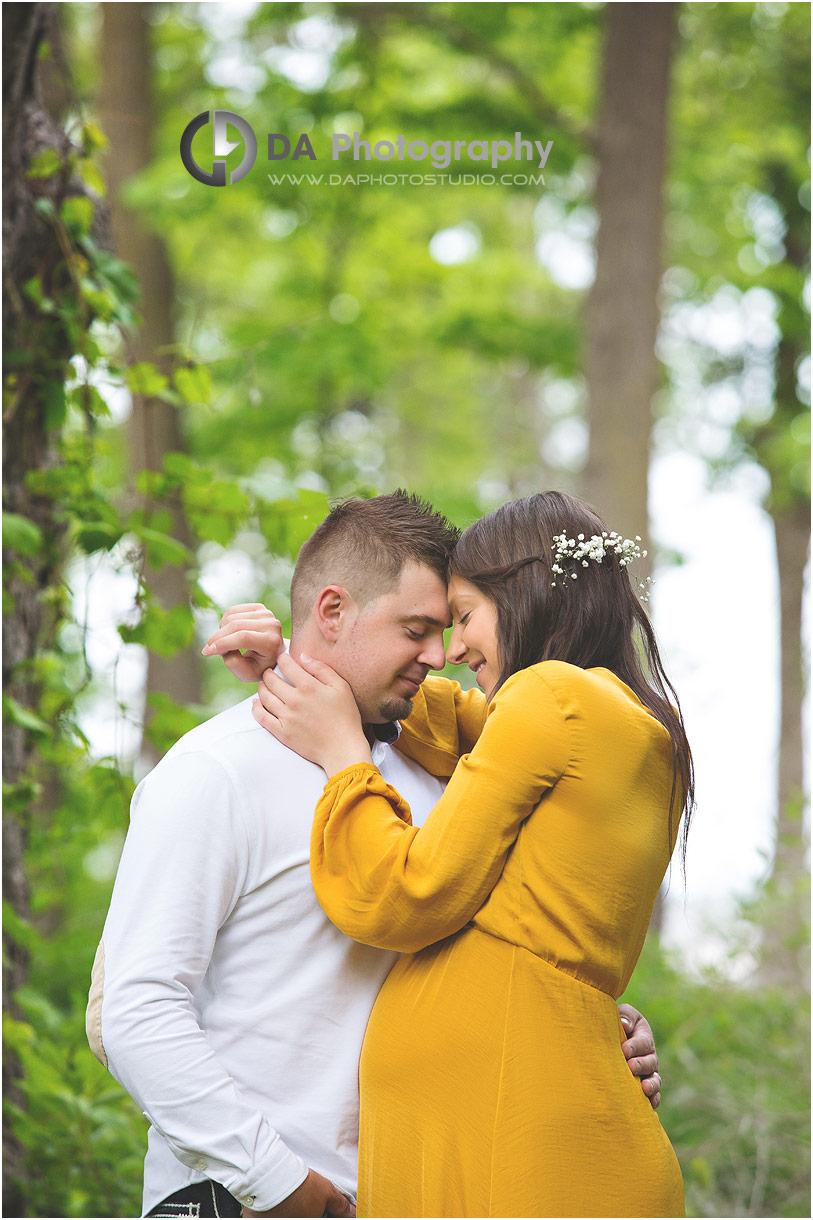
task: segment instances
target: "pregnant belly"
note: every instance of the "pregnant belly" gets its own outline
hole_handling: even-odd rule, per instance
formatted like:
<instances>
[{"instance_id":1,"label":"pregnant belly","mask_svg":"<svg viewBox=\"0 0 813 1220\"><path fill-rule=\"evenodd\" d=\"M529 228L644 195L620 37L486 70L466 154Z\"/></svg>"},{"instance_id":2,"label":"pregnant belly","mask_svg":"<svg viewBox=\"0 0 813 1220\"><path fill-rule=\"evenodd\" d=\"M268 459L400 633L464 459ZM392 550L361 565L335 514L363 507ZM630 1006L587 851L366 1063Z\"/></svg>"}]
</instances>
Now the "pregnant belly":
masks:
<instances>
[{"instance_id":1,"label":"pregnant belly","mask_svg":"<svg viewBox=\"0 0 813 1220\"><path fill-rule=\"evenodd\" d=\"M417 1074L430 1087L452 1097L466 1091L465 1082L476 1076L482 1098L490 1098L494 1106L509 1082L522 1095L528 1078L561 1108L582 1115L592 1110L606 1117L623 1098L625 1106L643 1100L620 1049L621 1031L614 998L560 971L528 951L469 927L435 946L399 960L386 981L372 1012L360 1064L362 1089L391 1092L412 1088ZM583 1080L585 1095L573 1098Z\"/></svg>"},{"instance_id":2,"label":"pregnant belly","mask_svg":"<svg viewBox=\"0 0 813 1220\"><path fill-rule=\"evenodd\" d=\"M456 936L397 963L381 991L370 1020L361 1060L361 1134L360 1169L366 1215L393 1215L680 1215L682 1192L677 1164L659 1123L623 1058L618 1012L613 998L559 971L529 952L469 927ZM641 1187L628 1168L637 1163L653 1167L654 1179ZM422 1195L407 1206L401 1194L405 1182L420 1182Z\"/></svg>"}]
</instances>

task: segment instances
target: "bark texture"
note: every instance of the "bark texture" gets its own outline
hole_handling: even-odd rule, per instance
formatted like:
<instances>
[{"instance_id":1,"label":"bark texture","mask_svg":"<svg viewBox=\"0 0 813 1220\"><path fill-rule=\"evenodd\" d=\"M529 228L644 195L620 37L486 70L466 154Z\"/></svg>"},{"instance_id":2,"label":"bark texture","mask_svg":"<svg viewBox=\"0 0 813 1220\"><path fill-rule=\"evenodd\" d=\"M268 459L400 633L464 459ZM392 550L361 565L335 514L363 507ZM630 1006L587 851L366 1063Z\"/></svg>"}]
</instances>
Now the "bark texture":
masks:
<instances>
[{"instance_id":1,"label":"bark texture","mask_svg":"<svg viewBox=\"0 0 813 1220\"><path fill-rule=\"evenodd\" d=\"M32 554L5 551L7 604L4 624L3 689L22 711L37 714L40 689L31 665L43 642L55 632L60 607L51 595L59 583L63 529L57 522L58 505L28 487L28 473L46 470L57 462L57 432L46 427L48 385L61 387L74 344L60 316L45 317L25 291L25 285L36 277L45 297L62 298L71 281L57 227L36 210L38 201L46 201L58 212L60 204L78 189L66 167L47 178L27 178L32 157L49 149L63 162L72 146L43 101L41 46L58 42L53 10L50 5L21 3L3 7L3 257L3 338L7 363L4 377L3 438L3 511L25 517L39 529L43 544ZM3 780L16 794L5 803L3 822L3 896L21 920L29 917L29 891L25 868L25 853L37 780L35 737L13 715L5 715L3 725ZM3 1138L4 1215L24 1215L22 1148L4 1125ZM5 926L3 936L3 1011L16 1016L14 994L27 976L28 954ZM22 1105L19 1064L12 1054L3 1054L3 1093L13 1104Z\"/></svg>"},{"instance_id":2,"label":"bark texture","mask_svg":"<svg viewBox=\"0 0 813 1220\"><path fill-rule=\"evenodd\" d=\"M669 78L676 27L676 4L616 3L605 7L606 26L598 133L596 276L587 301L585 366L587 375L590 440L583 485L585 494L613 528L627 535L644 534L647 520L647 485L652 425L652 403L660 378L655 346L659 318L658 291L662 267L663 185L666 157Z\"/></svg>"},{"instance_id":3,"label":"bark texture","mask_svg":"<svg viewBox=\"0 0 813 1220\"><path fill-rule=\"evenodd\" d=\"M655 347L659 318L658 291L662 267L663 191L667 144L667 111L671 63L676 35L676 3L615 3L606 6L601 96L597 137L598 170L596 196L599 224L596 243L596 275L587 300L585 361L588 395L589 447L582 492L607 521L608 527L628 536L646 535L649 467L654 397L660 376ZM659 894L651 924L658 931L662 921L662 900ZM644 560L636 564L636 576L643 581L652 567Z\"/></svg>"},{"instance_id":4,"label":"bark texture","mask_svg":"<svg viewBox=\"0 0 813 1220\"><path fill-rule=\"evenodd\" d=\"M780 592L781 705L777 805L774 854L769 884L769 908L765 930L760 974L763 984L810 989L809 929L809 831L805 814L803 712L805 689L802 649L802 618L805 574L810 544L810 498L793 482L793 471L775 457L783 452L782 437L806 411L798 396L797 371L807 352L807 320L799 299L788 293L780 296L779 320L781 335L775 362L776 412L755 437L755 452L771 476L770 512L775 532ZM810 260L810 217L800 202L795 183L778 164L767 169L771 193L781 207L785 220L786 261L804 276Z\"/></svg>"},{"instance_id":5,"label":"bark texture","mask_svg":"<svg viewBox=\"0 0 813 1220\"><path fill-rule=\"evenodd\" d=\"M784 220L785 261L796 275L779 277L770 285L778 303L779 340L775 360L775 403L773 416L749 437L756 458L771 477L768 506L775 532L780 594L781 699L779 757L774 853L766 894L767 901L759 980L764 984L810 990L809 933L809 832L804 785L803 707L805 687L801 637L804 582L810 539L810 496L796 469L805 458L803 444L787 445L799 425L808 423L809 408L799 399L798 371L809 350L809 317L802 301L801 286L810 266L810 215L801 200L797 175L770 150L763 169L765 190L777 203ZM803 107L810 98L806 73L800 78L789 77L787 87L797 104Z\"/></svg>"},{"instance_id":6,"label":"bark texture","mask_svg":"<svg viewBox=\"0 0 813 1220\"><path fill-rule=\"evenodd\" d=\"M151 5L143 3L103 3L100 123L110 142L106 166L112 211L114 242L117 255L132 267L141 286L142 325L130 341L128 355L131 362L148 361L167 374L172 364L169 349L175 342L173 311L176 290L164 241L147 228L140 214L127 207L121 198L124 184L151 163L154 116L151 102L152 58L148 16ZM162 470L164 454L186 450L178 409L156 398L134 395L130 429L131 467L134 473L143 469ZM194 649L187 649L169 659L150 652L148 662L147 699L152 692L162 692L180 703L201 701L200 663ZM158 601L168 610L189 598L184 569L168 564L158 571L146 570L146 580ZM172 507L172 535L182 542L192 546L191 533L179 502ZM156 761L147 742L143 743L147 762Z\"/></svg>"}]
</instances>

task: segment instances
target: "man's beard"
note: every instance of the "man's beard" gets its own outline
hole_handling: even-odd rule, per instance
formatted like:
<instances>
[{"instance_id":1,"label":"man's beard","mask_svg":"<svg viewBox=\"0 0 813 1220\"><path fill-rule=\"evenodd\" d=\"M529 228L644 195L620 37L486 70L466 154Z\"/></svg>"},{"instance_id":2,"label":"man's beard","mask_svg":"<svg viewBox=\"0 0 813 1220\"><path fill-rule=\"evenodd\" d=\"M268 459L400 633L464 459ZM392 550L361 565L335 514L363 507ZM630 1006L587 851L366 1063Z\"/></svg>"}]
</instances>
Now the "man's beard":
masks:
<instances>
[{"instance_id":1,"label":"man's beard","mask_svg":"<svg viewBox=\"0 0 813 1220\"><path fill-rule=\"evenodd\" d=\"M380 718L384 722L407 719L412 710L412 702L410 698L405 697L389 696L380 703L378 710Z\"/></svg>"}]
</instances>

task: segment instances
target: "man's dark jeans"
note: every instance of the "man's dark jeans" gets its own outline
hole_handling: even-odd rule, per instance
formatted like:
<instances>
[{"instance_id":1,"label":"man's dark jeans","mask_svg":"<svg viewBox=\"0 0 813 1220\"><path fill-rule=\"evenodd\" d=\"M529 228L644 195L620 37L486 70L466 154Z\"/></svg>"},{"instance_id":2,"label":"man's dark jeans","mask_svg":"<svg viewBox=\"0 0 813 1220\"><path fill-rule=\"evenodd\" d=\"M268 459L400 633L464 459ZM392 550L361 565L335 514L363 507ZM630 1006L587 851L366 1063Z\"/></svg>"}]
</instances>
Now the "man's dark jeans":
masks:
<instances>
[{"instance_id":1,"label":"man's dark jeans","mask_svg":"<svg viewBox=\"0 0 813 1220\"><path fill-rule=\"evenodd\" d=\"M240 1217L242 1213L241 1203L220 1184L209 1180L202 1182L193 1183L170 1196L148 1213L149 1216L170 1218L185 1217Z\"/></svg>"}]
</instances>

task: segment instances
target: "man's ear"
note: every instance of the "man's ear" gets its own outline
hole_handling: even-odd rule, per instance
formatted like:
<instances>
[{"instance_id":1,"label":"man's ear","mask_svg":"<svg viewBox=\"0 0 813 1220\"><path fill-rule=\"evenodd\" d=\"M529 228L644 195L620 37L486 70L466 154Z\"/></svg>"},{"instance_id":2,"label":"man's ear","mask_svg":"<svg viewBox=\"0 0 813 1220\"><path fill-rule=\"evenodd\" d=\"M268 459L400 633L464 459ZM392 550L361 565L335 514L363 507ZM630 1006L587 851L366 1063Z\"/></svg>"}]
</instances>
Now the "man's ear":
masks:
<instances>
[{"instance_id":1,"label":"man's ear","mask_svg":"<svg viewBox=\"0 0 813 1220\"><path fill-rule=\"evenodd\" d=\"M321 590L316 599L313 612L317 627L327 643L332 644L338 642L340 636L349 619L354 619L357 612L356 602L344 587L336 585L330 585Z\"/></svg>"}]
</instances>

